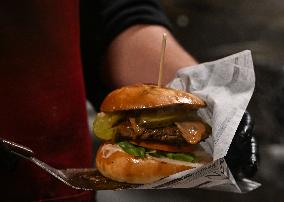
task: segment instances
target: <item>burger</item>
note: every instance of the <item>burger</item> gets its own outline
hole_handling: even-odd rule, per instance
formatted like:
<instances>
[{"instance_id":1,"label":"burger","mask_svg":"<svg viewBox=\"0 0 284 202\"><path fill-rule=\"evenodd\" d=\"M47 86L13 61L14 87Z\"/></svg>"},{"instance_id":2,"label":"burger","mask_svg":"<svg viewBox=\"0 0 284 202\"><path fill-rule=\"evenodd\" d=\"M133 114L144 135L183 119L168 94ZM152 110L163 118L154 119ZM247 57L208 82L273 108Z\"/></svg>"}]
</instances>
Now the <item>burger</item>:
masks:
<instances>
[{"instance_id":1,"label":"burger","mask_svg":"<svg viewBox=\"0 0 284 202\"><path fill-rule=\"evenodd\" d=\"M96 154L96 167L102 175L116 181L137 184L144 184L151 183L178 172L198 167L204 165L212 160L211 156L203 150L199 143L208 137L211 133L211 128L197 114L198 109L206 107L205 102L195 95L182 91L164 87L159 87L155 85L138 84L134 84L117 89L108 94L102 103L100 108L101 112L97 114L93 127L94 133L102 142Z\"/></svg>"}]
</instances>

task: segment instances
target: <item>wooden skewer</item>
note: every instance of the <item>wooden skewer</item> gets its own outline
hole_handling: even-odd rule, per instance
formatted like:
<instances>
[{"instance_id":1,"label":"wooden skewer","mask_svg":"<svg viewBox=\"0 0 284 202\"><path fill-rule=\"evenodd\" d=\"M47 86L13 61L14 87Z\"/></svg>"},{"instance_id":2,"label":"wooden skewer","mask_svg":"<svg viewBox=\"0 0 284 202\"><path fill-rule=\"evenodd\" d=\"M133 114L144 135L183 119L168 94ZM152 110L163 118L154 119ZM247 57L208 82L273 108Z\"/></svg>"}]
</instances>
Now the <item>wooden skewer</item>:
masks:
<instances>
[{"instance_id":1,"label":"wooden skewer","mask_svg":"<svg viewBox=\"0 0 284 202\"><path fill-rule=\"evenodd\" d=\"M159 72L158 87L161 87L162 85L163 74L164 62L165 50L166 46L167 34L165 33L163 34L162 43L161 54L160 59Z\"/></svg>"}]
</instances>

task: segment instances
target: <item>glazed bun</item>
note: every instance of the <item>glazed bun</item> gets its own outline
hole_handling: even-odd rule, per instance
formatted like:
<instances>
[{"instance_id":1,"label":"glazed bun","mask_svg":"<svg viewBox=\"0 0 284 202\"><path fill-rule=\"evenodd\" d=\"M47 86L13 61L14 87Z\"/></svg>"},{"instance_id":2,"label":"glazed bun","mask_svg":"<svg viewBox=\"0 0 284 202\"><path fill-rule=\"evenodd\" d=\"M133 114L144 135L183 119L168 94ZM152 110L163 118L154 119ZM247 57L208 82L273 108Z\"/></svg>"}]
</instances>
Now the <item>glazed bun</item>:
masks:
<instances>
[{"instance_id":1,"label":"glazed bun","mask_svg":"<svg viewBox=\"0 0 284 202\"><path fill-rule=\"evenodd\" d=\"M194 109L205 107L206 105L203 100L192 94L182 91L163 87L159 87L155 85L136 84L134 85L126 86L113 91L109 94L107 96L104 100L101 106L100 110L103 112L111 112L115 111L128 110L148 108L152 108L159 107L176 104L187 104L189 108Z\"/></svg>"},{"instance_id":2,"label":"glazed bun","mask_svg":"<svg viewBox=\"0 0 284 202\"><path fill-rule=\"evenodd\" d=\"M123 182L135 184L144 184L151 183L168 176L191 168L190 166L168 163L156 160L152 158L137 158L119 149L117 145L112 144L108 143L109 144L102 144L98 150L96 157L96 167L100 172L104 176L116 181Z\"/></svg>"}]
</instances>

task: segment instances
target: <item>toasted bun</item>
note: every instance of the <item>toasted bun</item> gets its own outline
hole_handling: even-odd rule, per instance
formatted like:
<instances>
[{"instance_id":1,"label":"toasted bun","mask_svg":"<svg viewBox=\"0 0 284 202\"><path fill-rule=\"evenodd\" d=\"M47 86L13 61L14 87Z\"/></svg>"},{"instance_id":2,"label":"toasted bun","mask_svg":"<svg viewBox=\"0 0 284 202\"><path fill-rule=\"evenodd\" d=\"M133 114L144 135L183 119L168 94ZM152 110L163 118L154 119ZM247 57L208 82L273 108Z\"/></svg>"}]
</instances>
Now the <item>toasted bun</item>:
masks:
<instances>
[{"instance_id":1,"label":"toasted bun","mask_svg":"<svg viewBox=\"0 0 284 202\"><path fill-rule=\"evenodd\" d=\"M117 145L110 144L106 144L101 145L97 152L96 159L96 167L100 172L104 176L116 181L129 183L136 184L145 184L154 182L163 178L184 170L191 169L192 167L188 165L170 163L157 160L157 158L136 158L121 150ZM205 161L209 161L208 159Z\"/></svg>"},{"instance_id":2,"label":"toasted bun","mask_svg":"<svg viewBox=\"0 0 284 202\"><path fill-rule=\"evenodd\" d=\"M152 108L166 106L176 104L185 104L189 105L189 108L195 109L207 106L206 105L203 100L192 94L182 91L168 88L160 87L154 85L138 84L127 86L115 90L108 94L104 100L101 106L101 112L109 112L125 110L129 110L147 108Z\"/></svg>"}]
</instances>

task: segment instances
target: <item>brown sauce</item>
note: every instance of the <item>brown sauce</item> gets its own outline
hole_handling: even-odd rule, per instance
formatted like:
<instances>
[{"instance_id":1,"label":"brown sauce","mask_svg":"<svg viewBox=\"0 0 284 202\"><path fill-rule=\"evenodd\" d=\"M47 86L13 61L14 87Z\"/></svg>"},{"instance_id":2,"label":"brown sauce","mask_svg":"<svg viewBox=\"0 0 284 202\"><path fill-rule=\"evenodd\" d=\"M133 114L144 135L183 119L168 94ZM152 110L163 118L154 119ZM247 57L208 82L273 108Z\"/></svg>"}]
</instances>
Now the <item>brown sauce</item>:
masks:
<instances>
[{"instance_id":1,"label":"brown sauce","mask_svg":"<svg viewBox=\"0 0 284 202\"><path fill-rule=\"evenodd\" d=\"M83 170L82 172L72 173L70 169L70 176L73 185L80 187L85 187L86 189L99 190L116 190L134 188L140 185L135 184L132 184L121 182L114 181L101 175L99 171L94 169L90 170L92 171L87 171L87 172Z\"/></svg>"}]
</instances>

